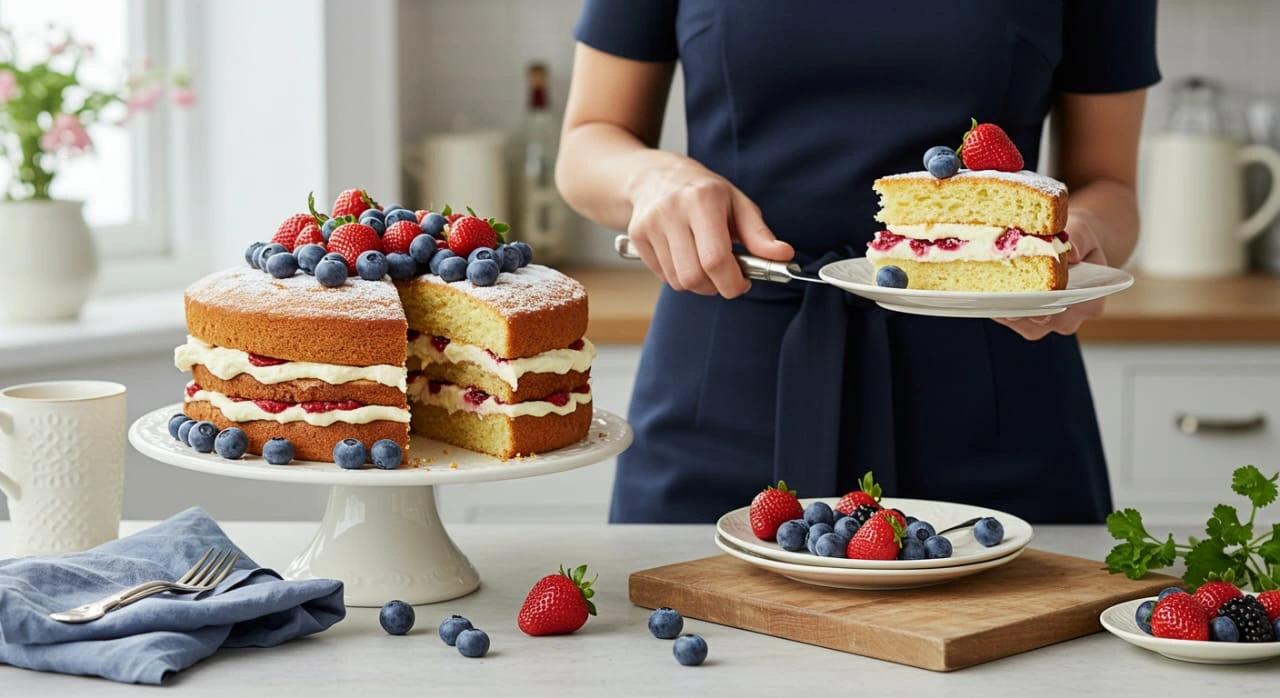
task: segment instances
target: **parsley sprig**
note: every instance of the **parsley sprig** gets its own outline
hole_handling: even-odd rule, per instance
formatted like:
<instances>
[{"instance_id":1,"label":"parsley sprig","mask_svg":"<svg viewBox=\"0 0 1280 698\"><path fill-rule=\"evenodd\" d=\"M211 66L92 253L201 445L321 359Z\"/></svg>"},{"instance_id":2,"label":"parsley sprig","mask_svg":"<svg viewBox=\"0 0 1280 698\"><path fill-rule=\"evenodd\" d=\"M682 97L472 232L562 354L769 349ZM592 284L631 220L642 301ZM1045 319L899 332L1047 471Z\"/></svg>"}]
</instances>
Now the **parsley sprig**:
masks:
<instances>
[{"instance_id":1,"label":"parsley sprig","mask_svg":"<svg viewBox=\"0 0 1280 698\"><path fill-rule=\"evenodd\" d=\"M1248 465L1233 471L1231 490L1248 499L1251 506L1247 521L1241 521L1236 508L1225 504L1215 506L1205 526L1205 538L1190 537L1185 544L1179 544L1171 534L1162 540L1152 536L1144 527L1141 514L1133 508L1114 512L1107 517L1106 524L1111 535L1121 542L1112 549L1106 559L1107 569L1113 573L1122 573L1133 579L1140 579L1150 570L1171 567L1180 557L1187 567L1183 580L1193 589L1212 579L1248 580L1255 592L1280 589L1280 523L1255 536L1255 520L1259 510L1277 500L1279 472L1268 479L1256 466Z\"/></svg>"}]
</instances>

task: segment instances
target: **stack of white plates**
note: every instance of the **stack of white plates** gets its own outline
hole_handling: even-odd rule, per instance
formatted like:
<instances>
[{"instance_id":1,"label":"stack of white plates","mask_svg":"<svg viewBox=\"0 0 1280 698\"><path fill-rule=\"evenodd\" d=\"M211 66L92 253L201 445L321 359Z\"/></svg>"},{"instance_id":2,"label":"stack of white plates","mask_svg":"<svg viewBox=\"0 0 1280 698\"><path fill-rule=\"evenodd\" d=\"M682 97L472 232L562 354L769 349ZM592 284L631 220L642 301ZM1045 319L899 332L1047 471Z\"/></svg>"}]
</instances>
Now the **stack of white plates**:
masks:
<instances>
[{"instance_id":1,"label":"stack of white plates","mask_svg":"<svg viewBox=\"0 0 1280 698\"><path fill-rule=\"evenodd\" d=\"M900 509L904 514L928 522L939 531L979 517L994 517L1004 526L1004 540L996 546L984 547L974 539L971 527L944 535L953 543L953 554L950 558L915 560L858 560L815 556L806 551L790 552L782 549L776 542L759 540L752 533L747 506L730 512L717 521L716 544L726 553L755 566L804 583L837 588L875 590L912 588L939 584L1001 566L1017 558L1033 539L1033 528L1024 519L996 510L974 506L919 499L883 498L882 507ZM838 498L800 500L804 507L817 500L835 506Z\"/></svg>"}]
</instances>

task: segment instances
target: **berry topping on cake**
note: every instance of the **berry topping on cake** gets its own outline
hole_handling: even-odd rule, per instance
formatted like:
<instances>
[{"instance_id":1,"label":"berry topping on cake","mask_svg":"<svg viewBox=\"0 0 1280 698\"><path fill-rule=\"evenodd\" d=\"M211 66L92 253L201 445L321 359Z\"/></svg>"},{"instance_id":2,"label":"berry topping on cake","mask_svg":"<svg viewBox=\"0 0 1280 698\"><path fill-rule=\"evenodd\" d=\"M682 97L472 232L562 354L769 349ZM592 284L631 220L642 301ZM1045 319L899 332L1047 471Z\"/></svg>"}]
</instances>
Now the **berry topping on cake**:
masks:
<instances>
[{"instance_id":1,"label":"berry topping on cake","mask_svg":"<svg viewBox=\"0 0 1280 698\"><path fill-rule=\"evenodd\" d=\"M755 496L749 508L749 517L753 534L761 540L775 540L778 528L785 522L796 519L802 519L804 512L796 496L796 492L787 488L784 481L779 481L776 487L768 487Z\"/></svg>"},{"instance_id":2,"label":"berry topping on cake","mask_svg":"<svg viewBox=\"0 0 1280 698\"><path fill-rule=\"evenodd\" d=\"M410 243L408 253L418 265L427 265L439 249L436 244L436 239L429 235L419 233Z\"/></svg>"},{"instance_id":3,"label":"berry topping on cake","mask_svg":"<svg viewBox=\"0 0 1280 698\"><path fill-rule=\"evenodd\" d=\"M396 253L409 254L412 241L423 233L417 223L405 220L398 220L388 225L382 239L382 251L386 254Z\"/></svg>"},{"instance_id":4,"label":"berry topping on cake","mask_svg":"<svg viewBox=\"0 0 1280 698\"><path fill-rule=\"evenodd\" d=\"M449 248L460 257L467 257L478 248L494 248L498 243L497 233L487 221L474 216L463 216L451 224L448 236Z\"/></svg>"},{"instance_id":5,"label":"berry topping on cake","mask_svg":"<svg viewBox=\"0 0 1280 698\"><path fill-rule=\"evenodd\" d=\"M245 263L251 267L256 267L255 259L260 250L265 247L266 243L260 242L254 242L245 250L244 257Z\"/></svg>"},{"instance_id":6,"label":"berry topping on cake","mask_svg":"<svg viewBox=\"0 0 1280 698\"><path fill-rule=\"evenodd\" d=\"M454 255L444 259L436 267L436 272L444 282L453 282L460 281L466 278L467 262L463 257ZM440 257L439 252L436 257Z\"/></svg>"},{"instance_id":7,"label":"berry topping on cake","mask_svg":"<svg viewBox=\"0 0 1280 698\"><path fill-rule=\"evenodd\" d=\"M347 262L347 270L349 276L357 273L355 262L361 254L368 251L381 249L381 242L375 230L367 225L356 223L347 223L335 230L330 238L328 245L329 252L341 254Z\"/></svg>"},{"instance_id":8,"label":"berry topping on cake","mask_svg":"<svg viewBox=\"0 0 1280 698\"><path fill-rule=\"evenodd\" d=\"M314 271L317 281L322 285L329 288L335 288L343 285L348 277L348 266L345 260L332 259L324 258L317 264Z\"/></svg>"},{"instance_id":9,"label":"berry topping on cake","mask_svg":"<svg viewBox=\"0 0 1280 698\"><path fill-rule=\"evenodd\" d=\"M302 231L309 225L316 225L315 217L306 213L299 213L290 216L280 225L270 242L284 245L291 252L296 246L295 242Z\"/></svg>"},{"instance_id":10,"label":"berry topping on cake","mask_svg":"<svg viewBox=\"0 0 1280 698\"><path fill-rule=\"evenodd\" d=\"M370 208L377 208L378 204L370 198L367 192L361 189L351 189L341 192L335 201L331 215L336 218L350 215L358 216Z\"/></svg>"},{"instance_id":11,"label":"berry topping on cake","mask_svg":"<svg viewBox=\"0 0 1280 698\"><path fill-rule=\"evenodd\" d=\"M963 136L960 152L965 165L972 170L994 170L1008 172L1017 172L1022 170L1024 165L1023 157L1004 130L995 124L987 123L980 124L973 118L971 129Z\"/></svg>"},{"instance_id":12,"label":"berry topping on cake","mask_svg":"<svg viewBox=\"0 0 1280 698\"><path fill-rule=\"evenodd\" d=\"M248 355L248 360L250 364L256 367L266 367L280 365L287 363L287 360L264 356L250 352Z\"/></svg>"},{"instance_id":13,"label":"berry topping on cake","mask_svg":"<svg viewBox=\"0 0 1280 698\"><path fill-rule=\"evenodd\" d=\"M378 281L388 274L388 259L379 250L369 250L360 254L356 262L357 272L362 279L370 281Z\"/></svg>"},{"instance_id":14,"label":"berry topping on cake","mask_svg":"<svg viewBox=\"0 0 1280 698\"><path fill-rule=\"evenodd\" d=\"M448 221L444 216L438 213L427 213L420 221L421 230L425 233L439 239L442 239L444 229Z\"/></svg>"},{"instance_id":15,"label":"berry topping on cake","mask_svg":"<svg viewBox=\"0 0 1280 698\"><path fill-rule=\"evenodd\" d=\"M291 277L297 273L299 266L296 258L292 253L286 252L273 255L267 260L267 271L275 278L282 279Z\"/></svg>"},{"instance_id":16,"label":"berry topping on cake","mask_svg":"<svg viewBox=\"0 0 1280 698\"><path fill-rule=\"evenodd\" d=\"M290 249L295 252L302 247L311 244L323 244L324 238L320 226L313 221L301 229L294 240Z\"/></svg>"},{"instance_id":17,"label":"berry topping on cake","mask_svg":"<svg viewBox=\"0 0 1280 698\"><path fill-rule=\"evenodd\" d=\"M405 281L414 277L417 272L417 264L411 256L400 253L391 253L386 256L387 268L387 273L393 281Z\"/></svg>"},{"instance_id":18,"label":"berry topping on cake","mask_svg":"<svg viewBox=\"0 0 1280 698\"><path fill-rule=\"evenodd\" d=\"M558 392L547 396L543 399L559 407L562 407L568 404L570 397L567 392Z\"/></svg>"},{"instance_id":19,"label":"berry topping on cake","mask_svg":"<svg viewBox=\"0 0 1280 698\"><path fill-rule=\"evenodd\" d=\"M410 222L417 226L418 222L416 215L412 212L401 207L388 208L385 212L385 221L388 229L397 222Z\"/></svg>"},{"instance_id":20,"label":"berry topping on cake","mask_svg":"<svg viewBox=\"0 0 1280 698\"><path fill-rule=\"evenodd\" d=\"M945 146L935 146L926 151L923 161L926 170L936 178L943 179L953 176L959 171L961 164L954 151Z\"/></svg>"},{"instance_id":21,"label":"berry topping on cake","mask_svg":"<svg viewBox=\"0 0 1280 698\"><path fill-rule=\"evenodd\" d=\"M320 244L308 244L300 247L295 250L294 254L297 259L299 267L305 274L314 274L316 266L328 251Z\"/></svg>"},{"instance_id":22,"label":"berry topping on cake","mask_svg":"<svg viewBox=\"0 0 1280 698\"><path fill-rule=\"evenodd\" d=\"M467 277L470 282L477 286L490 286L494 284L499 276L500 270L499 266L491 259L481 259L472 262L467 265Z\"/></svg>"}]
</instances>

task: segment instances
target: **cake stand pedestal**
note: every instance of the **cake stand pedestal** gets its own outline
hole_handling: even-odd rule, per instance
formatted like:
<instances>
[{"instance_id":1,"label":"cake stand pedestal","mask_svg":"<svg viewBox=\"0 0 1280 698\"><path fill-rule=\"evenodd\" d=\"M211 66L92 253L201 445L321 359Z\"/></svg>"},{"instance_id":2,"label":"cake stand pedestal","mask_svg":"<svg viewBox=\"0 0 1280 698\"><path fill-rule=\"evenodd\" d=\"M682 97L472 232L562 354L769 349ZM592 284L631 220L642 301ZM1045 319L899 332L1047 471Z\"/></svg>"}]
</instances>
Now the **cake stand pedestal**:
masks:
<instances>
[{"instance_id":1,"label":"cake stand pedestal","mask_svg":"<svg viewBox=\"0 0 1280 698\"><path fill-rule=\"evenodd\" d=\"M210 474L256 480L331 486L326 507L317 535L283 572L287 578L337 578L344 582L346 604L358 607L378 607L395 598L417 605L462 597L479 587L480 575L449 536L438 515L433 486L517 479L561 472L600 462L626 450L633 436L624 419L596 409L588 436L578 443L544 455L505 461L420 437L414 436L406 461L420 465L385 471L372 468L344 470L331 463L299 461L283 466L272 466L256 455L233 461L210 454L200 454L170 437L167 430L168 417L182 410L179 403L143 415L130 427L129 440L143 454L162 463Z\"/></svg>"}]
</instances>

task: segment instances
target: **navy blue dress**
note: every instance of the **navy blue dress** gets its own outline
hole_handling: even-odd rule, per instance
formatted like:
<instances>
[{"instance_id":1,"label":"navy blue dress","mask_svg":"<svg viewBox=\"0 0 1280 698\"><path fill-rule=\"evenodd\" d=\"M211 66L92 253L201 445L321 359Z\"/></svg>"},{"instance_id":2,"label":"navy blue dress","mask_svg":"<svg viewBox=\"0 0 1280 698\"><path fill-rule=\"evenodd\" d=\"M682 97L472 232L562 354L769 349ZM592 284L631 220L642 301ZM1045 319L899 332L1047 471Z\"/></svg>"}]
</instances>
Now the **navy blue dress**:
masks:
<instances>
[{"instance_id":1,"label":"navy blue dress","mask_svg":"<svg viewBox=\"0 0 1280 698\"><path fill-rule=\"evenodd\" d=\"M804 496L832 496L854 488L859 475L872 470L888 495L951 500L995 507L1037 522L1098 522L1112 506L1096 417L1077 340L1055 334L1033 343L992 321L896 315L831 287L756 282L749 294L733 301L663 288L642 357L629 416L636 442L619 460L610 520L617 522L707 522L749 501L766 484L784 479ZM936 144L956 145L972 117L1001 125L1019 147L1030 170L1036 167L1042 123L1057 92L1114 93L1146 87L1160 80L1155 57L1155 0L913 0L909 3L841 0L587 0L574 36L595 49L632 60L682 63L690 156L731 181L761 207L765 221L806 266L861 254L877 228L872 180L884 174L920 169L922 152Z\"/></svg>"}]
</instances>

